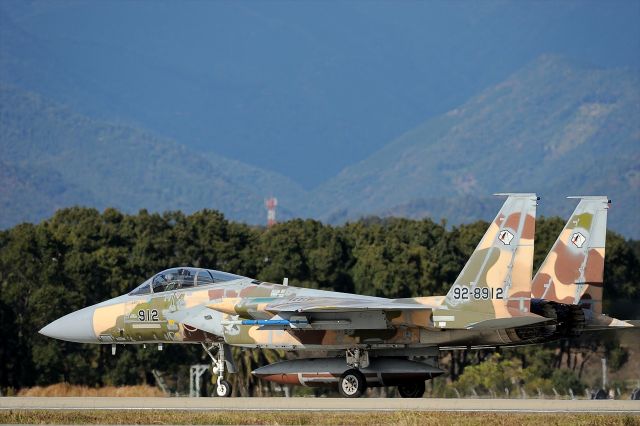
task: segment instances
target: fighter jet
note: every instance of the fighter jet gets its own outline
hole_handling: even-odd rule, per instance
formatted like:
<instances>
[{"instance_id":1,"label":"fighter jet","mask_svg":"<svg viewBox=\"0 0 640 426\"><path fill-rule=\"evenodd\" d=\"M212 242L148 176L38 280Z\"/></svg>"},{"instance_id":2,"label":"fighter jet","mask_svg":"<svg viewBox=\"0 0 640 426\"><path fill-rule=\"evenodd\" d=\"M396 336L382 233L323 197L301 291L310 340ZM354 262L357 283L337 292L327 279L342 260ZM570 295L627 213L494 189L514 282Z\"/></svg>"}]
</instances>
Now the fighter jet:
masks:
<instances>
[{"instance_id":1,"label":"fighter jet","mask_svg":"<svg viewBox=\"0 0 640 426\"><path fill-rule=\"evenodd\" d=\"M586 306L584 300L598 301L598 292L589 290L601 287L604 246L602 200L584 198L579 207L599 206L590 223L585 212L574 214L533 282L532 273L536 207L539 199L535 194L498 194L508 197L446 296L391 299L303 288L267 282L215 270L190 267L171 268L154 275L129 293L67 315L39 330L43 335L73 342L110 344L114 353L119 344L151 344L200 343L212 361L212 373L217 376L216 394L222 397L231 396L232 389L224 374L236 372L230 347L281 349L295 351L324 351L328 357L288 360L264 366L252 372L258 377L283 384L336 387L344 397L360 397L368 387L397 386L401 397L421 397L425 391L425 381L444 373L437 365L438 351L453 348L482 348L540 343L579 334L595 323L601 326L632 326L624 321L602 320L593 304ZM577 264L574 256L583 256Z\"/></svg>"}]
</instances>

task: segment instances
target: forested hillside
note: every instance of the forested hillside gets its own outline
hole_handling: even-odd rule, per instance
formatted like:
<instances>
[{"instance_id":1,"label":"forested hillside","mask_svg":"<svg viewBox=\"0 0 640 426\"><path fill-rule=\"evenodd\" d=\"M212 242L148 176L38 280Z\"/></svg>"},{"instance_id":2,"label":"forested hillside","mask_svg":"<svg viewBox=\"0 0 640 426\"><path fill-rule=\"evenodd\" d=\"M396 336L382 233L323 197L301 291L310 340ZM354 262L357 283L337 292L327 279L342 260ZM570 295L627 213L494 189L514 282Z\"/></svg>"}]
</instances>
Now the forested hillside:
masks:
<instances>
[{"instance_id":1,"label":"forested hillside","mask_svg":"<svg viewBox=\"0 0 640 426\"><path fill-rule=\"evenodd\" d=\"M607 195L614 201L609 220L610 228L632 238L640 237L640 150L640 74L634 70L581 68L558 56L545 56L444 115L429 120L394 141L364 161L344 169L338 176L309 192L286 177L217 155L190 149L183 141L174 141L135 127L92 119L34 93L0 84L0 227L7 227L23 221L38 221L53 214L56 209L73 205L103 208L113 206L131 214L144 207L150 211L179 210L189 213L203 208L216 208L232 219L253 224L265 223L264 198L275 194L279 200L278 218L309 217L336 224L370 215L444 219L450 224L459 224L489 216L500 206L491 194L497 192L535 192L542 196L540 214L566 217L575 205L563 197L571 195Z\"/></svg>"},{"instance_id":2,"label":"forested hillside","mask_svg":"<svg viewBox=\"0 0 640 426\"><path fill-rule=\"evenodd\" d=\"M0 226L5 228L24 221L37 222L50 215L58 208L79 205L96 207L102 209L111 205L132 213L143 207L153 211L178 210L190 212L209 206L217 208L237 220L258 223L264 216L264 198L278 191L285 208L281 210L281 217L291 216L285 206L300 205L301 188L286 177L213 154L196 152L174 141L134 127L98 121L76 113L68 108L44 98L37 94L0 84Z\"/></svg>"},{"instance_id":3,"label":"forested hillside","mask_svg":"<svg viewBox=\"0 0 640 426\"><path fill-rule=\"evenodd\" d=\"M127 292L158 271L176 265L190 265L218 269L279 283L286 276L293 285L388 297L424 296L445 293L486 229L487 223L482 221L459 226L449 230L430 220L386 219L372 218L336 227L311 220L293 220L265 229L229 221L219 212L206 210L187 215L180 212L125 214L110 208L101 213L94 209L72 208L58 211L53 217L39 224L23 224L0 232L0 341L0 390L64 381L88 385L152 383L151 369L187 375L188 365L205 361L201 349L190 345L167 345L164 351L134 347L120 348L117 356L111 356L109 347L62 342L39 335L37 331L51 321L69 312ZM637 244L609 231L605 269L605 301L612 302L605 309L608 313L626 318L639 314L634 304L631 311L622 312L617 302L623 298L628 302L640 299L640 287L636 284L640 271ZM543 351L504 353L524 368L543 356L549 361L544 370L537 370L543 380L552 380L553 365L570 367L570 379L582 386L593 385L577 366L571 354L582 347L580 342L546 347ZM270 362L284 355L268 351L237 351L236 355L242 366L242 373L234 377L249 394L256 392L256 381L247 374L257 365ZM535 255L539 264L564 224L560 218L538 220ZM450 370L450 380L462 375L465 367L486 358L466 353L443 357L444 366ZM586 353L619 351L617 370L626 362L625 350L607 340L603 343L589 343Z\"/></svg>"},{"instance_id":4,"label":"forested hillside","mask_svg":"<svg viewBox=\"0 0 640 426\"><path fill-rule=\"evenodd\" d=\"M640 131L640 74L637 70L584 68L571 63L564 58L546 55L541 57L500 83L483 91L462 105L409 131L367 159L344 170L316 191L320 204L332 206L333 211L326 216L333 220L356 217L360 214L385 214L418 217L446 218L450 223L461 223L477 217L487 203L489 195L496 192L536 192L542 196L541 213L566 217L574 206L562 198L572 195L608 195L613 201L610 227L636 239L640 234Z\"/></svg>"}]
</instances>

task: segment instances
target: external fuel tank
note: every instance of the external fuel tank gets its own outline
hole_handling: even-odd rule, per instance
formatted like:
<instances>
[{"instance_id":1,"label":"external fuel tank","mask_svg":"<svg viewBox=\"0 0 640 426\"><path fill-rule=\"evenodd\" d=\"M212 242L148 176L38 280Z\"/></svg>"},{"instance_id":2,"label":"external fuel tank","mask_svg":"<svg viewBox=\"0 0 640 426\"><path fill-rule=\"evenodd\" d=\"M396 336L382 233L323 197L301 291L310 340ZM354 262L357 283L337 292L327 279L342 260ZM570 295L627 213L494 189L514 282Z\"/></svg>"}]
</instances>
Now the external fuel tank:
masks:
<instances>
[{"instance_id":1,"label":"external fuel tank","mask_svg":"<svg viewBox=\"0 0 640 426\"><path fill-rule=\"evenodd\" d=\"M346 362L344 358L309 358L284 361L260 367L251 373L260 378L282 384L324 387L337 384L342 374L352 368ZM371 358L369 366L359 369L365 377L369 387L398 385L428 380L444 373L441 369L428 364L401 358L382 357L380 358Z\"/></svg>"}]
</instances>

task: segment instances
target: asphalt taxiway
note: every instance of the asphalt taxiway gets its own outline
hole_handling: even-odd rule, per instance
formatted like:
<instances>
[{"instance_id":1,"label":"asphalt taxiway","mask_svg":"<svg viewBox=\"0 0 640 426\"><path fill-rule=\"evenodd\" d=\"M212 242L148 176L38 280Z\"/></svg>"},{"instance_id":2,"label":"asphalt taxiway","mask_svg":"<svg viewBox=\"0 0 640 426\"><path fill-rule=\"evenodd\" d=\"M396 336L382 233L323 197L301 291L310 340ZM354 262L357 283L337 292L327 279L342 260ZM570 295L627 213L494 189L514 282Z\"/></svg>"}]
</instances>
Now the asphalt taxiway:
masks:
<instances>
[{"instance_id":1,"label":"asphalt taxiway","mask_svg":"<svg viewBox=\"0 0 640 426\"><path fill-rule=\"evenodd\" d=\"M423 398L419 399L375 398L346 399L342 398L213 398L159 398L137 397L1 397L0 402L0 409L5 410L143 410L236 411L240 410L271 411L396 411L400 410L415 411L472 412L526 412L553 413L623 413L640 415L640 401L626 400L555 400L533 399L455 399Z\"/></svg>"}]
</instances>

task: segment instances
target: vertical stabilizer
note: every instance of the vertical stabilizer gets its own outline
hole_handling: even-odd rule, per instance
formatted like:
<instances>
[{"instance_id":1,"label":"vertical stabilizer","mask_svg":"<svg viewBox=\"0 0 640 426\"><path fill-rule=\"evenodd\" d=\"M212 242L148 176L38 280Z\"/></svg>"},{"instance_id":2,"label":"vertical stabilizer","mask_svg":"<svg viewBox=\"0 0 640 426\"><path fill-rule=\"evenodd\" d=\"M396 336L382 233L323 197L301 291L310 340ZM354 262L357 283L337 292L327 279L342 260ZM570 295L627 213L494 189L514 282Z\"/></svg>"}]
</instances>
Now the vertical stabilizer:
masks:
<instances>
[{"instance_id":1,"label":"vertical stabilizer","mask_svg":"<svg viewBox=\"0 0 640 426\"><path fill-rule=\"evenodd\" d=\"M495 219L491 223L483 237L443 301L443 309L434 313L434 324L439 327L468 327L475 323L494 318L508 318L516 315L525 314L529 311L536 209L538 197L534 194L496 194L508 196ZM456 311L455 315L447 314L445 309ZM438 321L444 318L448 321Z\"/></svg>"},{"instance_id":2,"label":"vertical stabilizer","mask_svg":"<svg viewBox=\"0 0 640 426\"><path fill-rule=\"evenodd\" d=\"M567 197L580 199L579 203L533 279L532 288L532 298L543 299L566 304L578 304L598 315L602 313L603 278L607 220L607 213L610 203L606 196L587 196L583 197Z\"/></svg>"}]
</instances>

